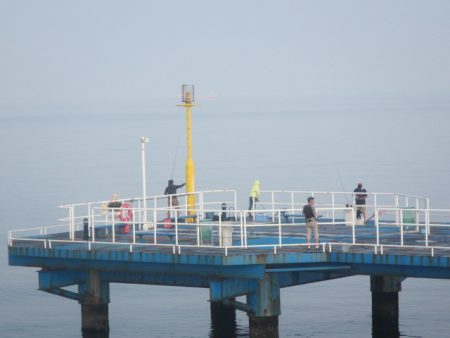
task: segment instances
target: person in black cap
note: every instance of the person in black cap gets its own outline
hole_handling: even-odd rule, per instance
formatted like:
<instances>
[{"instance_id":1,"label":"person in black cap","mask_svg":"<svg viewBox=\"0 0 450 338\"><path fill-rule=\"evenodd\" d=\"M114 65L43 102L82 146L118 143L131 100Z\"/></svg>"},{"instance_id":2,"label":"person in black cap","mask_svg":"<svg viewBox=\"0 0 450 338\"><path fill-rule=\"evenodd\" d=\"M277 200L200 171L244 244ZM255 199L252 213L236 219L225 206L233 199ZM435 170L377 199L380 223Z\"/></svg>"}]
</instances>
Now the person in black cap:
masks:
<instances>
[{"instance_id":1,"label":"person in black cap","mask_svg":"<svg viewBox=\"0 0 450 338\"><path fill-rule=\"evenodd\" d=\"M357 207L357 219L361 219L361 217L362 217L365 223L366 219L366 207L365 207L367 196L367 192L362 183L358 183L357 188L354 189L355 195L355 203Z\"/></svg>"},{"instance_id":2,"label":"person in black cap","mask_svg":"<svg viewBox=\"0 0 450 338\"><path fill-rule=\"evenodd\" d=\"M307 198L307 204L303 208L303 214L305 218L306 224L306 237L307 249L310 249L310 243L311 231L315 232L314 233L314 239L315 249L319 249L319 236L318 229L317 216L315 206L315 200L312 196Z\"/></svg>"},{"instance_id":3,"label":"person in black cap","mask_svg":"<svg viewBox=\"0 0 450 338\"><path fill-rule=\"evenodd\" d=\"M172 179L168 181L168 185L165 189L164 195L169 195L168 202L168 204L169 208L173 207L177 209L179 208L179 203L177 197L178 196L172 196L176 194L177 194L177 189L181 188L186 185L184 183L180 185L175 185L173 180ZM167 214L169 219L170 217L170 209Z\"/></svg>"}]
</instances>

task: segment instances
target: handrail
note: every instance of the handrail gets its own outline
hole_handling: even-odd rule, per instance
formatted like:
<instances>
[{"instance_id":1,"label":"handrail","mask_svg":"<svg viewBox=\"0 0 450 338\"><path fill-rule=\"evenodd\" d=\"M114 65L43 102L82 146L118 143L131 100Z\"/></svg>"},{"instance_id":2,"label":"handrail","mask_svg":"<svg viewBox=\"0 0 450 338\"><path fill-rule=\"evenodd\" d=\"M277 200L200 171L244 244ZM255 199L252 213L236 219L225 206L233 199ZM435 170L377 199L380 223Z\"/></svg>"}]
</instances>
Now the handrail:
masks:
<instances>
[{"instance_id":1,"label":"handrail","mask_svg":"<svg viewBox=\"0 0 450 338\"><path fill-rule=\"evenodd\" d=\"M60 229L67 233L66 242L78 243L80 227L86 218L89 225L90 240L80 242L99 243L108 240L104 243L122 244L124 240L119 230L126 223L131 225L131 243L126 239L131 251L134 245L140 245L138 236L153 234L153 240L147 245L162 245L160 236L166 233L162 221L169 212L171 217L168 224L173 224L174 248L180 252L181 248L189 245L180 243L187 238L194 243L191 246L224 248L226 254L231 248L273 247L275 253L278 248L291 245L283 240L293 235L288 231L291 226L305 226L297 222L304 202L296 202L296 194L315 194L317 202L316 211L325 217L318 219L318 225L348 226L348 230L342 229L350 238L348 242L338 242L342 245L374 245L377 251L389 246L383 243L382 228L395 226L400 236L398 247L407 247L409 242L405 240L405 234L415 232L419 236L424 236L424 244L414 246L422 248L442 248L430 245L431 228L450 228L449 220L443 222L442 217L450 214L450 209L429 209L429 199L410 195L390 193L367 193L373 201L365 205L366 210L373 210L374 227L362 228L373 234L373 242L363 240L359 235L360 229L356 219L356 205L350 206L336 198L344 194L355 194L354 192L280 191L261 191L270 194L270 202L258 203L271 207L253 211L253 215L262 213L269 218L270 222L254 222L254 218L247 218L248 210L236 209L237 195L236 190L211 190L191 193L199 196L198 202L192 209L183 203L178 207L167 205L161 206L157 201L167 199L168 195L158 195L145 198L153 201L152 207L142 208L142 197L135 199L120 199L120 201L138 201L138 207L131 207L133 218L120 222L119 212L123 208L105 208L103 204L109 201L81 203L61 206L68 209L68 217L62 218L63 224L8 231L8 245L13 246L16 240L43 242L46 248L58 240L50 237L46 239L32 237L37 235L50 236ZM255 244L254 237L259 233L273 239L275 243L263 244ZM215 237L216 243L203 243L201 232L211 228L211 238ZM205 212L211 212L218 216L218 221L205 221ZM223 210L219 207L222 202L230 203L234 209ZM142 223L144 212L151 216L148 220L150 227ZM215 193L229 193L233 195L220 195L220 201L213 201ZM99 230L105 230L105 238L96 238ZM284 200L276 199L278 193L285 193ZM225 222L222 218L224 212L231 220ZM189 212L196 215L192 217L181 216ZM382 196L391 196L393 200L383 200ZM185 193L173 195L179 197L190 195ZM235 245L230 237L230 230L232 238L238 239ZM332 240L325 245L335 245ZM320 194L329 194L325 199ZM184 222L185 217L189 219L188 223ZM257 228L264 229L258 233ZM81 214L79 207L83 207Z\"/></svg>"}]
</instances>

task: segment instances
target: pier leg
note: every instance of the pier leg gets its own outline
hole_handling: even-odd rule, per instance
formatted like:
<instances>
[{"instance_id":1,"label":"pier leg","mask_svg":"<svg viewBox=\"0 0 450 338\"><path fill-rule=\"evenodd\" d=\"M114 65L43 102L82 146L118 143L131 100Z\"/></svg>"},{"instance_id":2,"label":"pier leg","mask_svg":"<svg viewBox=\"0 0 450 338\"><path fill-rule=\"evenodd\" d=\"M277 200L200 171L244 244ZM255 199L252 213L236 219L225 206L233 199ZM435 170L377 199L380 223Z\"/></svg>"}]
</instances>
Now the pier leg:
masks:
<instances>
[{"instance_id":1,"label":"pier leg","mask_svg":"<svg viewBox=\"0 0 450 338\"><path fill-rule=\"evenodd\" d=\"M278 275L274 274L266 274L263 279L259 280L256 292L247 295L247 302L255 312L249 315L250 338L279 338L278 327L278 317L281 313L280 308L280 289L278 279Z\"/></svg>"},{"instance_id":2,"label":"pier leg","mask_svg":"<svg viewBox=\"0 0 450 338\"><path fill-rule=\"evenodd\" d=\"M400 277L384 276L371 276L372 308L372 325L373 337L399 337L399 291L401 291L401 283L404 278Z\"/></svg>"},{"instance_id":3,"label":"pier leg","mask_svg":"<svg viewBox=\"0 0 450 338\"><path fill-rule=\"evenodd\" d=\"M108 337L109 333L108 305L109 301L109 283L101 282L99 271L89 271L87 282L79 285L79 289L81 309L81 320L83 337L88 337L92 336L99 337Z\"/></svg>"},{"instance_id":4,"label":"pier leg","mask_svg":"<svg viewBox=\"0 0 450 338\"><path fill-rule=\"evenodd\" d=\"M210 305L211 315L211 338L232 338L236 337L236 312L235 308L231 305L220 301L211 301Z\"/></svg>"}]
</instances>

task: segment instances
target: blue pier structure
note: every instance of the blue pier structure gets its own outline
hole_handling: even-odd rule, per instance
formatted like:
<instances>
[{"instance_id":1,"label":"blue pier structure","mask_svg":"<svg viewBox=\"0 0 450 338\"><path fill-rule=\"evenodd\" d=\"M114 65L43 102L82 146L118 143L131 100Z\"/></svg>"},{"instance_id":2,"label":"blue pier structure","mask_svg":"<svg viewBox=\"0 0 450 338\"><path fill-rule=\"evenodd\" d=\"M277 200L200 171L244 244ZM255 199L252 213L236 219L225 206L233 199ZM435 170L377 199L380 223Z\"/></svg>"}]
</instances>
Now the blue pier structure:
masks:
<instances>
[{"instance_id":1,"label":"blue pier structure","mask_svg":"<svg viewBox=\"0 0 450 338\"><path fill-rule=\"evenodd\" d=\"M144 203L143 198L126 198L112 204L108 201L74 204L61 206L67 213L58 225L9 231L9 265L41 268L38 274L39 290L75 300L81 304L81 320L83 332L109 332L108 307L111 283L124 283L209 288L211 311L223 318L237 309L248 313L250 337L278 337L278 318L281 313L281 288L358 275L370 276L373 320L378 336L394 336L398 333L399 293L402 281L409 277L450 279L450 210L432 209L427 198L390 193L370 193L365 208L368 219L358 219L355 206L349 205L348 200L354 200L353 193L301 191L262 191L261 201L254 210L239 210L237 192L233 190L213 190L196 193L196 204L194 209L187 210L186 194L178 194L180 206L172 206L166 196L149 196ZM310 195L316 197L320 240L310 250L305 241L305 222L301 209ZM72 285L78 286L77 291L67 290Z\"/></svg>"}]
</instances>

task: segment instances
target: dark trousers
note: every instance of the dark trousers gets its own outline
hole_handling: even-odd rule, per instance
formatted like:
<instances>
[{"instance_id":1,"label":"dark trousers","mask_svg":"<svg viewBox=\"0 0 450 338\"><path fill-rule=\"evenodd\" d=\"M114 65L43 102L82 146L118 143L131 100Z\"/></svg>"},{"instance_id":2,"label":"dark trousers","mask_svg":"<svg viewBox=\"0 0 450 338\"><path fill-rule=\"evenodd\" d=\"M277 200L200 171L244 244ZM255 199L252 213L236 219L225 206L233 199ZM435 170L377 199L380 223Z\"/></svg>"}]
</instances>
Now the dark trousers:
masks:
<instances>
[{"instance_id":1,"label":"dark trousers","mask_svg":"<svg viewBox=\"0 0 450 338\"><path fill-rule=\"evenodd\" d=\"M250 196L249 199L249 207L248 209L249 211L254 209L255 205L255 202L259 201L258 200L257 198Z\"/></svg>"}]
</instances>

